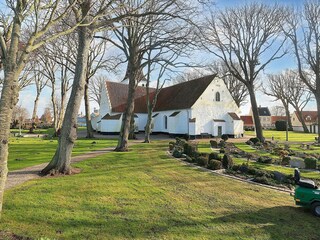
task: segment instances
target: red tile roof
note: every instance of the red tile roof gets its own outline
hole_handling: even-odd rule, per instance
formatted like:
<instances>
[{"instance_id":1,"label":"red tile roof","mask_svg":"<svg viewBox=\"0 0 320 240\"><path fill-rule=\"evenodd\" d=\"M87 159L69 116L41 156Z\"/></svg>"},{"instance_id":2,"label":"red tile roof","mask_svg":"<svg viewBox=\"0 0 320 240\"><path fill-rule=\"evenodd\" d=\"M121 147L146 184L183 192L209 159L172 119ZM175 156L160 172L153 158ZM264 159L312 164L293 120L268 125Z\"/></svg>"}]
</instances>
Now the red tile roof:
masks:
<instances>
[{"instance_id":1,"label":"red tile roof","mask_svg":"<svg viewBox=\"0 0 320 240\"><path fill-rule=\"evenodd\" d=\"M191 108L215 77L215 75L211 75L205 77L185 82L161 89L160 91L154 111L174 110ZM113 112L124 112L125 110L128 93L128 85L119 83L111 82L106 82L106 86ZM135 113L147 113L146 98L146 91L145 87L137 87L136 91L135 100ZM155 93L155 89L151 89L150 99L153 100Z\"/></svg>"},{"instance_id":2,"label":"red tile roof","mask_svg":"<svg viewBox=\"0 0 320 240\"><path fill-rule=\"evenodd\" d=\"M241 120L237 114L233 112L228 112L229 116L234 120Z\"/></svg>"},{"instance_id":3,"label":"red tile roof","mask_svg":"<svg viewBox=\"0 0 320 240\"><path fill-rule=\"evenodd\" d=\"M240 119L243 120L244 124L244 126L248 126L249 127L254 126L253 120L252 116L248 115L249 116L240 116Z\"/></svg>"},{"instance_id":4,"label":"red tile roof","mask_svg":"<svg viewBox=\"0 0 320 240\"><path fill-rule=\"evenodd\" d=\"M317 122L318 116L318 115L317 111L302 111L302 115L306 123L313 123ZM300 122L301 122L301 120L298 115L296 111L294 111L294 113L297 117Z\"/></svg>"}]
</instances>

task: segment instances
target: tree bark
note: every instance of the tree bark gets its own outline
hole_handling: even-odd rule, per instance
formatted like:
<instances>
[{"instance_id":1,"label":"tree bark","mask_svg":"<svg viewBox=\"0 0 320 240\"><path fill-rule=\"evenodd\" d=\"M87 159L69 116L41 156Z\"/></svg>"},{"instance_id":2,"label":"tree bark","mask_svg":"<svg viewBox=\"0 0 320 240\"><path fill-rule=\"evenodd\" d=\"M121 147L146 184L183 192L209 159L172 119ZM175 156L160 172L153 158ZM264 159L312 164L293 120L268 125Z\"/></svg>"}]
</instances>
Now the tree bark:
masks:
<instances>
[{"instance_id":1,"label":"tree bark","mask_svg":"<svg viewBox=\"0 0 320 240\"><path fill-rule=\"evenodd\" d=\"M72 151L75 141L77 138L77 120L78 112L80 107L81 99L83 98L85 81L86 77L87 65L90 43L93 36L93 31L87 26L78 27L78 39L79 41L75 74L72 90L69 101L67 107L61 131L61 137L60 135L58 146L54 156L49 164L42 170L42 174L50 174L48 173L57 174L55 173L70 174L71 172L71 168L70 163Z\"/></svg>"},{"instance_id":2,"label":"tree bark","mask_svg":"<svg viewBox=\"0 0 320 240\"><path fill-rule=\"evenodd\" d=\"M255 125L256 137L260 139L261 142L264 142L265 140L263 136L263 132L259 116L257 103L256 100L255 93L253 87L249 85L248 88L251 104L254 121Z\"/></svg>"},{"instance_id":3,"label":"tree bark","mask_svg":"<svg viewBox=\"0 0 320 240\"><path fill-rule=\"evenodd\" d=\"M37 112L39 100L40 93L37 93L36 97L34 101L34 104L32 116L32 125L30 131L32 133L34 132L35 124L35 120L37 116Z\"/></svg>"},{"instance_id":4,"label":"tree bark","mask_svg":"<svg viewBox=\"0 0 320 240\"><path fill-rule=\"evenodd\" d=\"M90 112L89 97L89 92L88 94L89 86L89 80L87 77L84 91L85 112L86 122L87 135L86 138L94 138L93 127L92 129L91 118Z\"/></svg>"},{"instance_id":5,"label":"tree bark","mask_svg":"<svg viewBox=\"0 0 320 240\"><path fill-rule=\"evenodd\" d=\"M145 128L145 138L144 143L150 143L151 126L152 124L152 108L148 107L148 113L147 122Z\"/></svg>"},{"instance_id":6,"label":"tree bark","mask_svg":"<svg viewBox=\"0 0 320 240\"><path fill-rule=\"evenodd\" d=\"M134 109L134 99L136 88L135 82L135 78L131 76L129 78L129 82L128 97L125 111L122 118L122 123L117 147L116 147L115 151L123 152L124 151L128 151L128 140L130 129L131 116L133 115Z\"/></svg>"}]
</instances>

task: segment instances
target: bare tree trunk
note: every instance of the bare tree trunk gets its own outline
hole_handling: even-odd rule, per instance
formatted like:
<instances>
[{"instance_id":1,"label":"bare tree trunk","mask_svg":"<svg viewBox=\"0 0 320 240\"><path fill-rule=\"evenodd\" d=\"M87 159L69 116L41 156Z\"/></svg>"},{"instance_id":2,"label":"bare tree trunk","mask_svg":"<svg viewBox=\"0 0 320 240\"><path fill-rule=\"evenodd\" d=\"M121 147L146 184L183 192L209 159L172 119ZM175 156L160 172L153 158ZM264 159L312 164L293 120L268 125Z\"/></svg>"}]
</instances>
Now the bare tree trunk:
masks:
<instances>
[{"instance_id":1,"label":"bare tree trunk","mask_svg":"<svg viewBox=\"0 0 320 240\"><path fill-rule=\"evenodd\" d=\"M288 130L290 131L294 130L293 129L291 118L289 109L289 105L284 101L282 101L284 108L285 108L286 116L288 124Z\"/></svg>"},{"instance_id":2,"label":"bare tree trunk","mask_svg":"<svg viewBox=\"0 0 320 240\"><path fill-rule=\"evenodd\" d=\"M152 108L150 107L148 107L148 113L147 122L145 128L145 138L144 143L150 143L151 126L152 124Z\"/></svg>"},{"instance_id":3,"label":"bare tree trunk","mask_svg":"<svg viewBox=\"0 0 320 240\"><path fill-rule=\"evenodd\" d=\"M130 129L131 116L133 115L134 109L134 99L136 88L135 83L135 79L130 76L129 81L128 97L125 111L122 118L122 123L117 147L116 147L115 151L121 151L119 152L128 151L128 140Z\"/></svg>"},{"instance_id":4,"label":"bare tree trunk","mask_svg":"<svg viewBox=\"0 0 320 240\"><path fill-rule=\"evenodd\" d=\"M89 27L85 26L78 27L78 37L79 43L78 47L77 60L73 85L72 90L65 114L58 146L54 156L50 163L42 170L42 174L46 174L50 173L57 174L55 173L70 174L71 172L71 168L70 163L72 151L75 141L77 138L77 117L80 106L81 100L83 97L85 81L86 77L87 65L90 43L93 36L93 31Z\"/></svg>"},{"instance_id":5,"label":"bare tree trunk","mask_svg":"<svg viewBox=\"0 0 320 240\"><path fill-rule=\"evenodd\" d=\"M7 177L8 170L7 166L8 152L8 146L10 131L10 125L12 118L12 114L13 108L16 104L18 100L18 77L16 73L13 69L11 72L6 72L5 74L2 92L0 102L0 140L1 138L0 147L0 213L2 209L4 189Z\"/></svg>"},{"instance_id":6,"label":"bare tree trunk","mask_svg":"<svg viewBox=\"0 0 320 240\"><path fill-rule=\"evenodd\" d=\"M305 119L303 117L302 113L299 108L295 108L295 109L300 120L303 128L303 130L305 133L309 133L309 130L307 126L306 127Z\"/></svg>"},{"instance_id":7,"label":"bare tree trunk","mask_svg":"<svg viewBox=\"0 0 320 240\"><path fill-rule=\"evenodd\" d=\"M131 117L130 124L130 128L129 135L128 139L133 140L137 139L135 133L135 126L134 122L135 124L134 117L134 112Z\"/></svg>"},{"instance_id":8,"label":"bare tree trunk","mask_svg":"<svg viewBox=\"0 0 320 240\"><path fill-rule=\"evenodd\" d=\"M259 116L258 109L258 108L255 95L254 90L251 86L248 86L248 88L251 104L254 121L256 134L256 137L260 139L261 142L263 142L265 141L263 136L263 132Z\"/></svg>"},{"instance_id":9,"label":"bare tree trunk","mask_svg":"<svg viewBox=\"0 0 320 240\"><path fill-rule=\"evenodd\" d=\"M89 97L88 93L89 85L89 80L87 77L84 91L85 112L86 122L87 134L86 138L94 138L93 127L92 129L91 118L90 112Z\"/></svg>"},{"instance_id":10,"label":"bare tree trunk","mask_svg":"<svg viewBox=\"0 0 320 240\"><path fill-rule=\"evenodd\" d=\"M319 119L320 111L320 93L319 95L315 95L316 100L317 104L317 109L318 113L317 124L318 129L317 130L318 138L317 142L320 143L320 117Z\"/></svg>"},{"instance_id":11,"label":"bare tree trunk","mask_svg":"<svg viewBox=\"0 0 320 240\"><path fill-rule=\"evenodd\" d=\"M38 92L34 101L34 104L32 116L32 125L30 131L32 133L34 132L35 124L35 120L37 116L37 111L38 107L39 99L40 94Z\"/></svg>"},{"instance_id":12,"label":"bare tree trunk","mask_svg":"<svg viewBox=\"0 0 320 240\"><path fill-rule=\"evenodd\" d=\"M62 125L65 113L65 108L66 96L66 92L65 92L61 94L61 100L60 109L60 113L58 115L57 128L60 129L62 128Z\"/></svg>"}]
</instances>

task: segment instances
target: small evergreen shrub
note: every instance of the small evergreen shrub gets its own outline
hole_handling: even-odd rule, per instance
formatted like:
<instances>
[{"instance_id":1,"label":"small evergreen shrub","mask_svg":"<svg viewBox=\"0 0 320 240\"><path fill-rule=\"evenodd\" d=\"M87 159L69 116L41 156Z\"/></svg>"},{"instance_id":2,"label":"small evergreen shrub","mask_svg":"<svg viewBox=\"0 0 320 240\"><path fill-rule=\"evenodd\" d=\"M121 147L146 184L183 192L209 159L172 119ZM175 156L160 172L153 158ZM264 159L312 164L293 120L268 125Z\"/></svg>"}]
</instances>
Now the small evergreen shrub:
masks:
<instances>
[{"instance_id":1,"label":"small evergreen shrub","mask_svg":"<svg viewBox=\"0 0 320 240\"><path fill-rule=\"evenodd\" d=\"M174 144L170 143L169 144L169 149L171 152L174 148Z\"/></svg>"},{"instance_id":2,"label":"small evergreen shrub","mask_svg":"<svg viewBox=\"0 0 320 240\"><path fill-rule=\"evenodd\" d=\"M218 142L214 140L210 140L210 144L211 148L218 148Z\"/></svg>"},{"instance_id":3,"label":"small evergreen shrub","mask_svg":"<svg viewBox=\"0 0 320 240\"><path fill-rule=\"evenodd\" d=\"M270 164L272 163L272 158L267 156L262 156L258 158L257 161L257 162L261 163Z\"/></svg>"},{"instance_id":4,"label":"small evergreen shrub","mask_svg":"<svg viewBox=\"0 0 320 240\"><path fill-rule=\"evenodd\" d=\"M217 160L210 160L208 164L208 169L214 170L218 170L222 168L222 164L221 161Z\"/></svg>"},{"instance_id":5,"label":"small evergreen shrub","mask_svg":"<svg viewBox=\"0 0 320 240\"><path fill-rule=\"evenodd\" d=\"M189 141L190 139L190 135L188 134L184 134L183 139L186 139L184 140Z\"/></svg>"},{"instance_id":6,"label":"small evergreen shrub","mask_svg":"<svg viewBox=\"0 0 320 240\"><path fill-rule=\"evenodd\" d=\"M222 134L221 138L223 141L227 141L229 138L227 134Z\"/></svg>"},{"instance_id":7,"label":"small evergreen shrub","mask_svg":"<svg viewBox=\"0 0 320 240\"><path fill-rule=\"evenodd\" d=\"M291 158L289 156L285 156L282 158L281 165L289 165Z\"/></svg>"},{"instance_id":8,"label":"small evergreen shrub","mask_svg":"<svg viewBox=\"0 0 320 240\"><path fill-rule=\"evenodd\" d=\"M218 151L221 153L225 153L225 149L223 148L222 148Z\"/></svg>"},{"instance_id":9,"label":"small evergreen shrub","mask_svg":"<svg viewBox=\"0 0 320 240\"><path fill-rule=\"evenodd\" d=\"M259 138L255 137L256 138L251 138L248 140L254 144L254 145L259 142L260 142Z\"/></svg>"},{"instance_id":10,"label":"small evergreen shrub","mask_svg":"<svg viewBox=\"0 0 320 240\"><path fill-rule=\"evenodd\" d=\"M306 170L307 169L317 169L317 159L313 158L305 158L304 160Z\"/></svg>"},{"instance_id":11,"label":"small evergreen shrub","mask_svg":"<svg viewBox=\"0 0 320 240\"><path fill-rule=\"evenodd\" d=\"M193 162L193 160L190 156L186 155L185 157L185 161L191 163Z\"/></svg>"},{"instance_id":12,"label":"small evergreen shrub","mask_svg":"<svg viewBox=\"0 0 320 240\"><path fill-rule=\"evenodd\" d=\"M185 143L183 146L184 150L184 153L189 156L193 156L193 154L195 151L195 147L188 143Z\"/></svg>"},{"instance_id":13,"label":"small evergreen shrub","mask_svg":"<svg viewBox=\"0 0 320 240\"><path fill-rule=\"evenodd\" d=\"M226 142L222 140L218 143L218 147L222 148L225 147L226 143Z\"/></svg>"},{"instance_id":14,"label":"small evergreen shrub","mask_svg":"<svg viewBox=\"0 0 320 240\"><path fill-rule=\"evenodd\" d=\"M176 158L180 158L182 155L182 154L179 150L175 149L172 154L172 156Z\"/></svg>"},{"instance_id":15,"label":"small evergreen shrub","mask_svg":"<svg viewBox=\"0 0 320 240\"><path fill-rule=\"evenodd\" d=\"M214 152L213 152L209 154L209 161L212 160L212 159L221 161L221 158L218 153Z\"/></svg>"},{"instance_id":16,"label":"small evergreen shrub","mask_svg":"<svg viewBox=\"0 0 320 240\"><path fill-rule=\"evenodd\" d=\"M227 154L226 154L223 156L222 163L223 168L228 169L232 167L233 165L233 161L231 157Z\"/></svg>"},{"instance_id":17,"label":"small evergreen shrub","mask_svg":"<svg viewBox=\"0 0 320 240\"><path fill-rule=\"evenodd\" d=\"M208 164L208 158L207 157L199 156L200 157L196 158L196 163L201 166L207 166Z\"/></svg>"},{"instance_id":18,"label":"small evergreen shrub","mask_svg":"<svg viewBox=\"0 0 320 240\"><path fill-rule=\"evenodd\" d=\"M276 130L279 131L286 131L286 123L287 125L286 121L280 120L281 121L276 121L275 124Z\"/></svg>"},{"instance_id":19,"label":"small evergreen shrub","mask_svg":"<svg viewBox=\"0 0 320 240\"><path fill-rule=\"evenodd\" d=\"M259 177L255 177L253 181L256 182L263 184L270 185L271 185L270 182L270 180L265 176L261 176Z\"/></svg>"}]
</instances>

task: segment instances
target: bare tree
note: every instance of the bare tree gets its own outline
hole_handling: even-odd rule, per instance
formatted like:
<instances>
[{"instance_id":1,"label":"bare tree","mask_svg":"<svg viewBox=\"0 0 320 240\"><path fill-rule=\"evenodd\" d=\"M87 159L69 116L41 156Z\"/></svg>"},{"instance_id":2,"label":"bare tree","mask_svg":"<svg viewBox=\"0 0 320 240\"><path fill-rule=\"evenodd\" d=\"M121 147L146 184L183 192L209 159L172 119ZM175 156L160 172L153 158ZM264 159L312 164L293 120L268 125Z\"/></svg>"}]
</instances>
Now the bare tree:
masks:
<instances>
[{"instance_id":1,"label":"bare tree","mask_svg":"<svg viewBox=\"0 0 320 240\"><path fill-rule=\"evenodd\" d=\"M174 42L170 42L170 40L174 34L178 34L178 31L170 32L165 32L164 28L163 35L157 34L153 35L153 38L159 38L150 45L150 35L159 24L161 24L164 19L157 21L163 16L166 18L170 17L172 21L167 23L174 25L174 20L182 19L182 15L186 19L193 15L191 9L194 9L187 4L189 3L175 0L157 1L154 0L142 1L129 0L126 8L122 8L117 14L122 15L131 12L135 9L139 9L142 16L126 18L122 21L114 25L114 36L106 37L107 40L111 42L124 53L127 63L127 70L124 78L129 78L128 97L124 114L123 112L122 122L118 144L115 151L128 151L128 140L130 131L133 125L134 100L136 88L139 82L145 78L143 71L143 69L146 65L143 59L148 49L156 49L167 40L167 45L171 44L174 45ZM168 40L163 36L170 37ZM186 14L187 10L190 15Z\"/></svg>"},{"instance_id":2,"label":"bare tree","mask_svg":"<svg viewBox=\"0 0 320 240\"><path fill-rule=\"evenodd\" d=\"M287 19L287 23L286 28L283 29L289 39L290 39L293 46L293 52L297 62L298 71L301 79L315 97L317 105L318 119L318 126L320 126L320 37L320 5L319 1L305 1L303 12L292 10L291 15ZM318 131L318 140L320 143L320 131Z\"/></svg>"},{"instance_id":3,"label":"bare tree","mask_svg":"<svg viewBox=\"0 0 320 240\"><path fill-rule=\"evenodd\" d=\"M2 202L5 183L7 175L8 140L10 131L10 124L12 116L12 110L18 101L19 87L19 77L27 62L31 52L45 44L45 43L62 35L73 31L77 25L69 25L67 29L54 35L47 34L53 26L60 24L64 17L69 14L75 2L71 1L68 3L58 0L54 1L50 1L45 4L41 1L23 0L19 0L15 1L11 0L6 1L8 15L7 18L2 18L0 25L0 48L1 62L3 66L4 74L3 88L1 93L0 106L1 111L0 116L0 136L1 140L0 149L0 170L1 174L0 183L0 212L2 209Z\"/></svg>"},{"instance_id":4,"label":"bare tree","mask_svg":"<svg viewBox=\"0 0 320 240\"><path fill-rule=\"evenodd\" d=\"M24 124L26 119L28 118L29 114L27 109L21 106L21 103L20 105L16 105L13 110L13 116L12 120L18 124L19 126L19 134L21 137L22 133L22 128Z\"/></svg>"},{"instance_id":5,"label":"bare tree","mask_svg":"<svg viewBox=\"0 0 320 240\"><path fill-rule=\"evenodd\" d=\"M97 76L93 77L89 83L89 90L88 88L89 93L89 97L91 101L95 101L98 105L100 105L101 97L101 91L104 86L105 88L105 83L107 80L105 77L100 75L101 76Z\"/></svg>"},{"instance_id":6,"label":"bare tree","mask_svg":"<svg viewBox=\"0 0 320 240\"><path fill-rule=\"evenodd\" d=\"M292 124L290 116L289 106L290 102L290 96L289 87L291 71L288 70L280 74L271 74L267 76L267 84L262 88L263 93L267 95L275 98L275 101L280 100L285 110L286 115L288 123L288 126L289 130L292 130Z\"/></svg>"},{"instance_id":7,"label":"bare tree","mask_svg":"<svg viewBox=\"0 0 320 240\"><path fill-rule=\"evenodd\" d=\"M234 8L226 8L224 11L212 12L211 18L207 20L205 28L206 30L206 44L209 51L224 62L230 74L244 84L247 88L249 93L254 119L257 137L262 141L264 141L262 128L258 112L258 108L255 93L255 87L259 75L266 67L269 63L282 57L285 53L281 51L285 41L284 37L280 38L286 12L284 8L257 3L253 3Z\"/></svg>"},{"instance_id":8,"label":"bare tree","mask_svg":"<svg viewBox=\"0 0 320 240\"><path fill-rule=\"evenodd\" d=\"M280 105L275 105L277 106L272 106L270 109L271 115L274 116L286 116L286 112L285 107Z\"/></svg>"}]
</instances>

